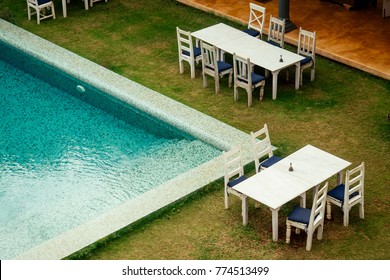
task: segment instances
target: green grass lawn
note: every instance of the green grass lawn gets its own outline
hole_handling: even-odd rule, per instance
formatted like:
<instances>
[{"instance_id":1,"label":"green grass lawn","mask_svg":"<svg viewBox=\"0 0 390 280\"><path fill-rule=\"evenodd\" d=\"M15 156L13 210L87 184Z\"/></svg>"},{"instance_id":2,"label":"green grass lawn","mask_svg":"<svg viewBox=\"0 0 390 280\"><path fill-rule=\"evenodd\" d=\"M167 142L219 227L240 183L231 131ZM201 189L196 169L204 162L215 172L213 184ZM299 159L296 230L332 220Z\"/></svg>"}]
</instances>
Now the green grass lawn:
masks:
<instances>
[{"instance_id":1,"label":"green grass lawn","mask_svg":"<svg viewBox=\"0 0 390 280\"><path fill-rule=\"evenodd\" d=\"M309 143L350 161L355 166L364 161L366 165L365 196L365 220L359 219L357 206L351 211L349 228L342 226L342 213L334 207L332 220L325 222L324 239L320 241L314 240L311 253L305 251L306 234L292 235L291 244L284 244L286 215L298 200L287 204L279 213L279 242L271 242L271 211L265 207L255 208L253 202L249 203L249 226L243 228L240 213L241 202L233 197L230 209L225 211L223 201L223 183L220 179L198 193L159 212L71 257L91 259L390 259L390 122L385 118L390 111L390 82L327 59L317 56L316 80L310 83L310 71L304 72L304 86L295 91L293 79L286 83L283 73L279 76L278 99L273 101L271 97L271 79L266 81L264 100L259 103L257 91L252 107L248 108L245 90L241 90L239 102L233 102L233 89L228 89L226 77L221 82L221 94L215 94L213 81L209 78L209 88L203 88L200 66L196 69L196 79L191 79L188 64L183 75L179 74L175 26L192 31L220 22L241 28L239 24L179 4L171 0L112 0L96 4L91 10L85 12L83 1L72 1L68 8L68 18L62 18L61 1L55 0L57 19L44 20L38 26L35 19L27 21L26 1L2 0L0 14L6 14L5 7L9 8L13 21L16 25L97 63L128 78L248 133L257 130L267 122L273 144L278 147L277 154L285 156ZM254 173L253 165L248 165L247 172ZM336 182L332 177L330 186ZM295 51L295 46L287 47Z\"/></svg>"}]
</instances>

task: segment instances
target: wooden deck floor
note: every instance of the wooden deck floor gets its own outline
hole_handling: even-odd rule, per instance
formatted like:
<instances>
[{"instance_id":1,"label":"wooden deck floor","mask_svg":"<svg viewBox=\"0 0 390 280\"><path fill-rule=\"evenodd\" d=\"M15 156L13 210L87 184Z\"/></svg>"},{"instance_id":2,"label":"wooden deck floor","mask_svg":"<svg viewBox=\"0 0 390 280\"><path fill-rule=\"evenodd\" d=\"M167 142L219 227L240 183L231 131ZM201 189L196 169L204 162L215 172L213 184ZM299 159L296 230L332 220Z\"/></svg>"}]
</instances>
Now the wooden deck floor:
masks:
<instances>
[{"instance_id":1,"label":"wooden deck floor","mask_svg":"<svg viewBox=\"0 0 390 280\"><path fill-rule=\"evenodd\" d=\"M321 55L380 77L390 80L390 17L386 18L382 18L382 13L381 9L372 6L359 10L353 11L345 9L344 7L333 3L316 0L290 0L290 17L297 27L302 26L304 29L317 32L317 53ZM249 2L253 2L266 7L267 11L265 28L268 28L269 15L278 16L278 0L270 0L263 3L253 0L177 0L181 3L237 21L246 24L249 17ZM292 44L297 45L298 31L297 29L290 32L285 35L285 41Z\"/></svg>"}]
</instances>

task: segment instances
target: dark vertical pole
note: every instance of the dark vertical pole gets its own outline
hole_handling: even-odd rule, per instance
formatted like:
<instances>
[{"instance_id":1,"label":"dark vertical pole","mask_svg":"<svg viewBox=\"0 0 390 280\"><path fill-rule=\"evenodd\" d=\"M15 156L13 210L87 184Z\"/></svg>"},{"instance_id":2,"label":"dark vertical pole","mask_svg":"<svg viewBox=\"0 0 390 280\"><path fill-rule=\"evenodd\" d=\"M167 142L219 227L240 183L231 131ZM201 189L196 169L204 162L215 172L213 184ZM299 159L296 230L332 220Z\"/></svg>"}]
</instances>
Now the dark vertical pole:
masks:
<instances>
[{"instance_id":1,"label":"dark vertical pole","mask_svg":"<svg viewBox=\"0 0 390 280\"><path fill-rule=\"evenodd\" d=\"M290 4L289 6L290 1L288 0L278 0L278 17L281 19L285 19L286 26L285 31L286 33L295 29L296 29L296 25L290 20L289 11Z\"/></svg>"},{"instance_id":2,"label":"dark vertical pole","mask_svg":"<svg viewBox=\"0 0 390 280\"><path fill-rule=\"evenodd\" d=\"M289 14L289 0L279 0L278 3L278 16L279 18L288 20L290 19Z\"/></svg>"}]
</instances>

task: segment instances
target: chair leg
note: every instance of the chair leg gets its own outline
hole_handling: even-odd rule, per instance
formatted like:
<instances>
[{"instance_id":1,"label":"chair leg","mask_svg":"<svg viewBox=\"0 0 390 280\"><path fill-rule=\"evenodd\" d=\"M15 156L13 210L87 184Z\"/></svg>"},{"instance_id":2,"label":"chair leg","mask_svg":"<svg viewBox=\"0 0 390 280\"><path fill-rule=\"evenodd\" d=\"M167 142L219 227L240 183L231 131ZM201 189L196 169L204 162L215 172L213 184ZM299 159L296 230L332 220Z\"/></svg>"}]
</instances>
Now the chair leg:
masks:
<instances>
[{"instance_id":1,"label":"chair leg","mask_svg":"<svg viewBox=\"0 0 390 280\"><path fill-rule=\"evenodd\" d=\"M362 201L359 206L359 217L362 219L364 219L364 201Z\"/></svg>"},{"instance_id":2,"label":"chair leg","mask_svg":"<svg viewBox=\"0 0 390 280\"><path fill-rule=\"evenodd\" d=\"M184 69L183 60L182 61L179 57L179 70L180 74L183 74L184 73Z\"/></svg>"},{"instance_id":3,"label":"chair leg","mask_svg":"<svg viewBox=\"0 0 390 280\"><path fill-rule=\"evenodd\" d=\"M40 9L37 9L37 15L36 13L37 19L37 24L40 24Z\"/></svg>"},{"instance_id":4,"label":"chair leg","mask_svg":"<svg viewBox=\"0 0 390 280\"><path fill-rule=\"evenodd\" d=\"M215 92L218 93L220 92L219 76L220 75L216 75L215 78Z\"/></svg>"},{"instance_id":5,"label":"chair leg","mask_svg":"<svg viewBox=\"0 0 390 280\"><path fill-rule=\"evenodd\" d=\"M327 202L327 210L326 208L327 215L327 219L331 219L331 204L328 200Z\"/></svg>"},{"instance_id":6,"label":"chair leg","mask_svg":"<svg viewBox=\"0 0 390 280\"><path fill-rule=\"evenodd\" d=\"M230 72L228 82L228 88L231 88L232 84L232 72Z\"/></svg>"},{"instance_id":7,"label":"chair leg","mask_svg":"<svg viewBox=\"0 0 390 280\"><path fill-rule=\"evenodd\" d=\"M250 88L246 88L248 99L248 107L251 107L252 105L252 92Z\"/></svg>"},{"instance_id":8,"label":"chair leg","mask_svg":"<svg viewBox=\"0 0 390 280\"><path fill-rule=\"evenodd\" d=\"M190 64L191 72L191 78L194 79L195 77L195 64L193 63Z\"/></svg>"},{"instance_id":9,"label":"chair leg","mask_svg":"<svg viewBox=\"0 0 390 280\"><path fill-rule=\"evenodd\" d=\"M315 70L314 65L311 69L311 81L314 81L315 77Z\"/></svg>"},{"instance_id":10,"label":"chair leg","mask_svg":"<svg viewBox=\"0 0 390 280\"><path fill-rule=\"evenodd\" d=\"M237 101L238 99L238 86L236 85L234 85L234 101Z\"/></svg>"},{"instance_id":11,"label":"chair leg","mask_svg":"<svg viewBox=\"0 0 390 280\"><path fill-rule=\"evenodd\" d=\"M287 221L286 226L286 243L288 244L290 243L291 231L291 223L290 225Z\"/></svg>"},{"instance_id":12,"label":"chair leg","mask_svg":"<svg viewBox=\"0 0 390 280\"><path fill-rule=\"evenodd\" d=\"M343 219L343 223L345 227L348 227L349 221L349 208L348 210L345 206L343 213L344 211Z\"/></svg>"},{"instance_id":13,"label":"chair leg","mask_svg":"<svg viewBox=\"0 0 390 280\"><path fill-rule=\"evenodd\" d=\"M204 73L203 74L203 85L205 89L208 85L207 75Z\"/></svg>"},{"instance_id":14,"label":"chair leg","mask_svg":"<svg viewBox=\"0 0 390 280\"><path fill-rule=\"evenodd\" d=\"M323 230L324 224L322 221L321 225L318 226L317 233L317 238L318 240L322 240L323 236Z\"/></svg>"},{"instance_id":15,"label":"chair leg","mask_svg":"<svg viewBox=\"0 0 390 280\"><path fill-rule=\"evenodd\" d=\"M309 251L310 251L312 246L313 232L308 232L307 235L306 250Z\"/></svg>"},{"instance_id":16,"label":"chair leg","mask_svg":"<svg viewBox=\"0 0 390 280\"><path fill-rule=\"evenodd\" d=\"M260 87L260 91L259 100L262 101L264 96L264 85Z\"/></svg>"},{"instance_id":17,"label":"chair leg","mask_svg":"<svg viewBox=\"0 0 390 280\"><path fill-rule=\"evenodd\" d=\"M225 195L225 208L228 209L229 207L229 194L225 188L224 197Z\"/></svg>"},{"instance_id":18,"label":"chair leg","mask_svg":"<svg viewBox=\"0 0 390 280\"><path fill-rule=\"evenodd\" d=\"M303 86L303 71L301 68L300 75L300 86Z\"/></svg>"},{"instance_id":19,"label":"chair leg","mask_svg":"<svg viewBox=\"0 0 390 280\"><path fill-rule=\"evenodd\" d=\"M54 5L51 6L51 7L53 15L53 19L56 19L55 10Z\"/></svg>"}]
</instances>

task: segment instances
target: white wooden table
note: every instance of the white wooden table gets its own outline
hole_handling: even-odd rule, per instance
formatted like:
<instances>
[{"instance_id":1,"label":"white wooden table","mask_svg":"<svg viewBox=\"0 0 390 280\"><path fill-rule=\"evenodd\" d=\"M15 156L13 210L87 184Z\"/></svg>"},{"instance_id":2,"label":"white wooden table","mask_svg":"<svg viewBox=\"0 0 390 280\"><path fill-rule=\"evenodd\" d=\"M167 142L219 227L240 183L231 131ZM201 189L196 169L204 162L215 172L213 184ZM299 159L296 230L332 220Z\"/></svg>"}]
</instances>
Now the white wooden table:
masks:
<instances>
[{"instance_id":1,"label":"white wooden table","mask_svg":"<svg viewBox=\"0 0 390 280\"><path fill-rule=\"evenodd\" d=\"M271 72L273 77L272 88L272 97L275 101L277 97L277 87L278 75L280 71L293 65L296 65L295 85L295 89L299 89L300 69L300 62L304 57L292 52L275 46L251 36L240 30L234 28L222 23L221 23L193 32L192 36L213 45L222 50L231 54L235 53L240 56L250 59L251 63L259 66ZM283 61L281 63L280 61L281 56Z\"/></svg>"},{"instance_id":2,"label":"white wooden table","mask_svg":"<svg viewBox=\"0 0 390 280\"><path fill-rule=\"evenodd\" d=\"M64 18L67 17L67 1L69 4L70 0L62 0L63 18L64 16ZM85 10L88 10L89 8L89 0L83 0L85 5Z\"/></svg>"},{"instance_id":3,"label":"white wooden table","mask_svg":"<svg viewBox=\"0 0 390 280\"><path fill-rule=\"evenodd\" d=\"M248 36L249 35L240 30L234 28L222 23L218 23L218 24L213 25L191 33L192 36L201 40L209 43L218 47L219 44L238 38L240 38Z\"/></svg>"},{"instance_id":4,"label":"white wooden table","mask_svg":"<svg viewBox=\"0 0 390 280\"><path fill-rule=\"evenodd\" d=\"M341 181L341 172L352 163L310 145L309 144L268 168L258 173L235 186L234 189L251 198L269 207L272 213L272 229L274 242L278 240L278 212L281 206L311 189L311 188L320 184L336 174L340 174L338 180ZM247 224L248 219L247 204L247 199L243 199L243 206L244 212L243 214L244 224ZM291 163L294 171L288 171Z\"/></svg>"}]
</instances>

